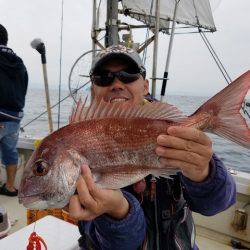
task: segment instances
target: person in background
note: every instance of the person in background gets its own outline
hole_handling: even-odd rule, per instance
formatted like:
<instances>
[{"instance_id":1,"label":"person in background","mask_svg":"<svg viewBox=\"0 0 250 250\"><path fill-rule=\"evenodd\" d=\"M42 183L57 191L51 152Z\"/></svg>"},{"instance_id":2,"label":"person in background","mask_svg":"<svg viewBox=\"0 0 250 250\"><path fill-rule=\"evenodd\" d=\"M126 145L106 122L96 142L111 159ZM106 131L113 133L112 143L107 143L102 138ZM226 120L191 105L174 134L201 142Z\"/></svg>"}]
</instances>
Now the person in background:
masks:
<instances>
[{"instance_id":1,"label":"person in background","mask_svg":"<svg viewBox=\"0 0 250 250\"><path fill-rule=\"evenodd\" d=\"M14 184L18 161L18 154L16 149L20 126L20 122L23 116L23 110L25 103L25 99L28 83L28 76L26 68L21 58L16 55L11 48L7 47L8 39L8 33L5 27L0 24L0 153L2 164L6 166L7 177L7 181L0 189L0 194L10 196L16 196L18 192L15 188Z\"/></svg>"},{"instance_id":2,"label":"person in background","mask_svg":"<svg viewBox=\"0 0 250 250\"><path fill-rule=\"evenodd\" d=\"M156 178L151 175L137 183L121 190L100 189L95 184L88 166L82 166L82 174L77 183L77 193L71 197L69 208L70 216L78 220L79 229L82 236L79 241L83 249L133 250L138 249L158 250L177 249L197 249L195 242L195 231L191 211L208 216L214 215L230 207L236 200L236 187L233 179L221 161L212 151L212 143L209 137L203 132L191 127L169 127L166 134L159 135L157 139L156 153L161 163L168 166L178 168L179 172L171 178ZM147 105L150 100L148 93L149 86L145 69L139 56L136 52L123 46L119 45L110 47L100 52L95 58L90 75L92 83L93 100L102 100L109 103L123 102L124 107L131 105ZM144 101L146 95L149 100Z\"/></svg>"}]
</instances>

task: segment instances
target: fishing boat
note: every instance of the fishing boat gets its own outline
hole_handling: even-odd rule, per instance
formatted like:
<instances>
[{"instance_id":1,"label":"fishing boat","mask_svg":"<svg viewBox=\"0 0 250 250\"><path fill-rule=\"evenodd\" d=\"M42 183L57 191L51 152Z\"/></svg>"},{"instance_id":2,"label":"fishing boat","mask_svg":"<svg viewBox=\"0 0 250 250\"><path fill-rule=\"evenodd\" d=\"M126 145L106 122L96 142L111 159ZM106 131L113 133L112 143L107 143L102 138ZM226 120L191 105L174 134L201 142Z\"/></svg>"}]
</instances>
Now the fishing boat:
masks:
<instances>
[{"instance_id":1,"label":"fishing boat","mask_svg":"<svg viewBox=\"0 0 250 250\"><path fill-rule=\"evenodd\" d=\"M76 101L81 95L81 89L89 85L88 71L91 65L87 65L86 69L82 70L82 62L88 57L93 59L97 51L109 45L120 43L133 48L140 52L145 63L146 61L149 45L153 42L152 63L146 67L152 71L151 78L151 93L154 97L158 97L163 101L167 100L166 90L171 72L169 72L171 57L175 36L182 33L199 34L218 66L227 83L231 82L229 75L215 52L206 35L209 32L216 32L216 28L209 0L198 1L188 0L139 0L135 1L131 0L108 0L104 3L100 1L93 0L93 7L92 30L91 34L92 42L92 48L79 56L73 64L70 71L68 83L69 87L69 95ZM196 227L196 240L200 249L250 249L250 174L236 170L235 166L228 166L228 168L235 180L237 188L237 203L225 211L210 217L206 217L199 214L193 213ZM6 207L12 226L8 234L13 233L22 228L26 225L27 212L25 208L18 204L17 198L12 198L0 196L0 205ZM18 187L24 166L34 149L37 142L37 138L28 138L20 136L18 144L19 158L19 165L16 178L16 187ZM164 62L164 70L159 76L158 47L159 40L162 33L166 36L169 36L169 44L166 46L167 56L166 62ZM138 43L134 42L133 35L138 30L145 30L145 39L143 43ZM247 98L243 105L242 112L250 125L250 103ZM101 13L104 10L103 3L106 10L106 25L100 23ZM4 180L4 168L0 166L2 182ZM140 21L134 24L133 19ZM100 37L104 37L103 43ZM47 111L51 109L49 104ZM162 94L157 96L158 91Z\"/></svg>"}]
</instances>

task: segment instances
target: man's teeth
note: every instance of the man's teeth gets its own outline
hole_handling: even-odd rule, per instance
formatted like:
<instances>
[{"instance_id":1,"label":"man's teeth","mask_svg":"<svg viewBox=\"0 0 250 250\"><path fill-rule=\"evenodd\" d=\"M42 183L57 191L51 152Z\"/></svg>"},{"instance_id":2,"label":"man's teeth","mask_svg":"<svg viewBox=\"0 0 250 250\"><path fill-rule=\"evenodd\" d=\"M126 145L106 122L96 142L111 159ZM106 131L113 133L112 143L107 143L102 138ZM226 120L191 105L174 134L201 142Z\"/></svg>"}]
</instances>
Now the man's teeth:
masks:
<instances>
[{"instance_id":1,"label":"man's teeth","mask_svg":"<svg viewBox=\"0 0 250 250\"><path fill-rule=\"evenodd\" d=\"M110 103L119 102L123 102L127 100L128 99L122 98L115 98L116 99L112 99L110 102Z\"/></svg>"}]
</instances>

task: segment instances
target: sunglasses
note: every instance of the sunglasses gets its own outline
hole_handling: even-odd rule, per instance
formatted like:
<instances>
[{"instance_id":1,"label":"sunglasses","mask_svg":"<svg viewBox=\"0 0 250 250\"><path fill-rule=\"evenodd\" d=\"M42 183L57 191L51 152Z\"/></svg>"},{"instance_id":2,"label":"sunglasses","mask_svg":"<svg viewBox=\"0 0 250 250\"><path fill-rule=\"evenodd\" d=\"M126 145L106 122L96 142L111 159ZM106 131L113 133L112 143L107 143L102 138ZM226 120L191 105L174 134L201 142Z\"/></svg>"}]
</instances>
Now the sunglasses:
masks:
<instances>
[{"instance_id":1,"label":"sunglasses","mask_svg":"<svg viewBox=\"0 0 250 250\"><path fill-rule=\"evenodd\" d=\"M110 86L113 82L116 76L122 83L127 84L131 83L139 79L141 74L143 76L142 72L131 72L128 70L123 70L116 72L104 71L97 73L93 74L90 76L91 80L95 85L105 87Z\"/></svg>"}]
</instances>

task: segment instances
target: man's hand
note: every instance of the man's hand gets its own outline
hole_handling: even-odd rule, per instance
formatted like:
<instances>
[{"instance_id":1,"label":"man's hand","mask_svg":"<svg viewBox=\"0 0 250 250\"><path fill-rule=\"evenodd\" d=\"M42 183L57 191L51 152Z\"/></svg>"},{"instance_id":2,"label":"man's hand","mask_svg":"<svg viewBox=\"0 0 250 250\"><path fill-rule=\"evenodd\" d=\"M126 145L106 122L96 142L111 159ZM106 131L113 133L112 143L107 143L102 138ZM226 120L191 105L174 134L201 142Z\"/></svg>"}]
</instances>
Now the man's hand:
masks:
<instances>
[{"instance_id":1,"label":"man's hand","mask_svg":"<svg viewBox=\"0 0 250 250\"><path fill-rule=\"evenodd\" d=\"M158 135L157 142L158 146L156 150L157 155L160 156L160 162L166 166L180 168L184 176L195 182L200 182L204 181L207 177L209 173L209 163L211 159L212 155L212 143L210 139L206 134L199 130L194 128L186 127L179 127L169 127L167 131L169 135Z\"/></svg>"},{"instance_id":2,"label":"man's hand","mask_svg":"<svg viewBox=\"0 0 250 250\"><path fill-rule=\"evenodd\" d=\"M101 215L105 213L115 219L121 219L125 218L129 210L129 204L128 202L120 190L99 189L96 185L92 177L91 172L88 166L82 166L82 174L79 178L77 182L77 188L78 194L71 197L69 205L69 213L71 217L77 220L92 220Z\"/></svg>"}]
</instances>

